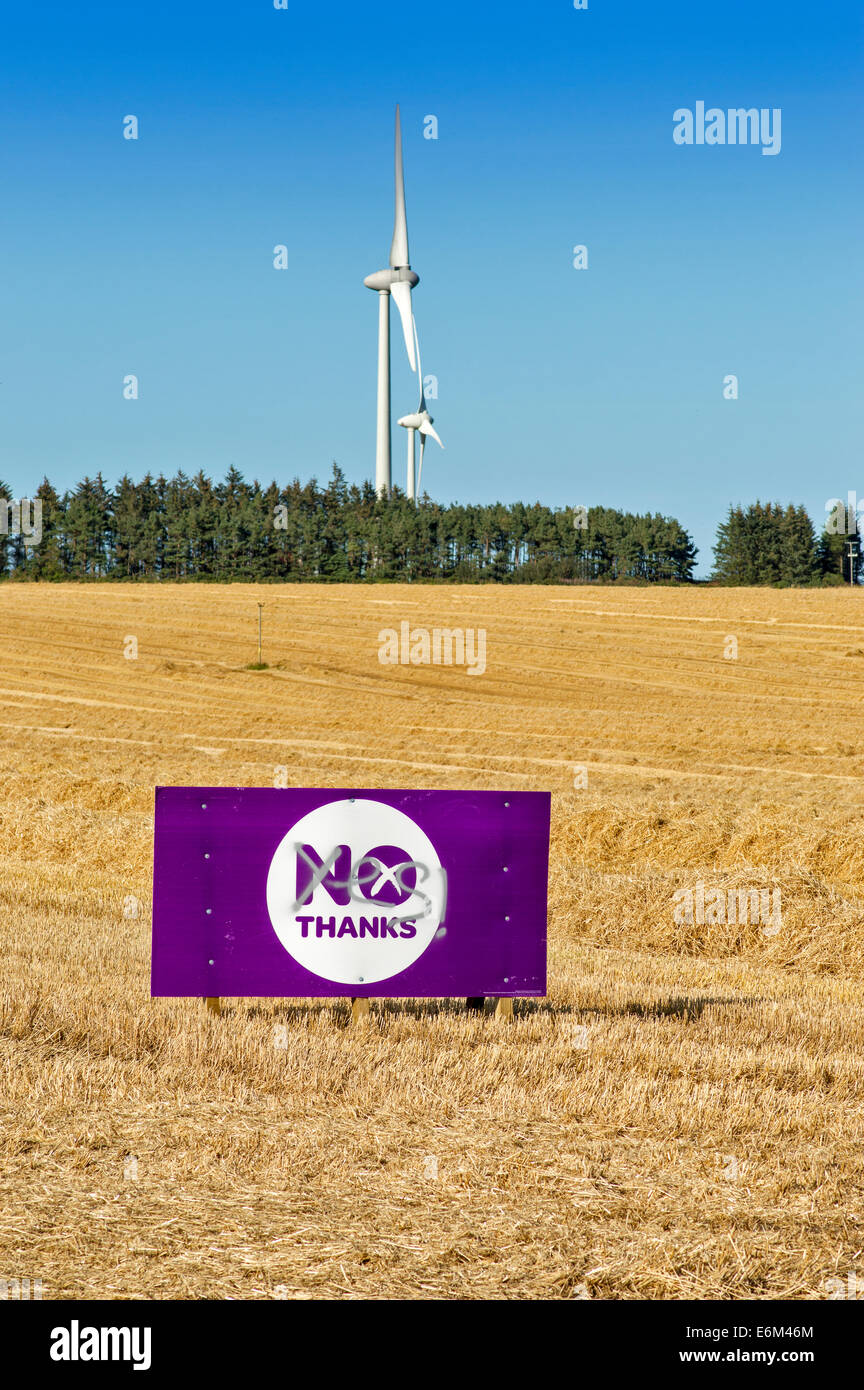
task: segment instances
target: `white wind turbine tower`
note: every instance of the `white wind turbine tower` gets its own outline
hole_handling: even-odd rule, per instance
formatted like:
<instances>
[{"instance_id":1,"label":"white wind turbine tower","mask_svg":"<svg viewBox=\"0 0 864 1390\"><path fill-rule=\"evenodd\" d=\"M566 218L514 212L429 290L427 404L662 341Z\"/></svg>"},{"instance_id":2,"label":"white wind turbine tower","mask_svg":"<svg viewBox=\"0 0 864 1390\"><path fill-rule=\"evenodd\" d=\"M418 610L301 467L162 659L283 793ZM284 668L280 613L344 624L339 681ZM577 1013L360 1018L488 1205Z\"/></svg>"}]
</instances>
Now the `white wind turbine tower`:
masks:
<instances>
[{"instance_id":1,"label":"white wind turbine tower","mask_svg":"<svg viewBox=\"0 0 864 1390\"><path fill-rule=\"evenodd\" d=\"M392 294L400 314L408 357L413 372L415 368L415 351L411 291L419 282L419 276L410 268L402 156L400 110L397 103L395 123L395 221L388 268L371 274L364 279L364 285L379 293L378 388L377 399L376 490L378 496L389 496L391 484L390 335L389 330L389 301Z\"/></svg>"},{"instance_id":2,"label":"white wind turbine tower","mask_svg":"<svg viewBox=\"0 0 864 1390\"><path fill-rule=\"evenodd\" d=\"M409 499L414 500L420 493L423 459L427 435L433 437L443 450L444 446L433 426L433 421L426 406L419 346L416 327L412 317L412 322L420 387L420 400L417 411L399 419L398 424L406 428L408 438L407 461L407 479L406 494ZM420 455L415 494L415 434L418 430L420 434Z\"/></svg>"}]
</instances>

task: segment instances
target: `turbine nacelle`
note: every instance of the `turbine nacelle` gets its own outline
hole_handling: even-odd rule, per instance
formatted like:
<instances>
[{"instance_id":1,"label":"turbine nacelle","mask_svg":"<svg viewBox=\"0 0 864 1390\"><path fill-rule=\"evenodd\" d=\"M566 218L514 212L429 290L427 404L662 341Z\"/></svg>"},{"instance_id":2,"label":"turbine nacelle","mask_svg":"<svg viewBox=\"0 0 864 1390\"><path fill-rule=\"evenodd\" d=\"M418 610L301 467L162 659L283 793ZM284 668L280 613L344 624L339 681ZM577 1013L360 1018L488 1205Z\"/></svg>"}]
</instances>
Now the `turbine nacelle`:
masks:
<instances>
[{"instance_id":1,"label":"turbine nacelle","mask_svg":"<svg viewBox=\"0 0 864 1390\"><path fill-rule=\"evenodd\" d=\"M433 427L433 419L426 410L403 416L397 421L398 425L410 429L414 429L420 432L422 436L431 436L439 443L440 447L444 447L437 433Z\"/></svg>"},{"instance_id":2,"label":"turbine nacelle","mask_svg":"<svg viewBox=\"0 0 864 1390\"><path fill-rule=\"evenodd\" d=\"M409 267L402 267L397 269L389 268L380 270L364 278L363 284L372 290L392 292L392 285L406 283L410 288L414 288L419 282L419 276Z\"/></svg>"}]
</instances>

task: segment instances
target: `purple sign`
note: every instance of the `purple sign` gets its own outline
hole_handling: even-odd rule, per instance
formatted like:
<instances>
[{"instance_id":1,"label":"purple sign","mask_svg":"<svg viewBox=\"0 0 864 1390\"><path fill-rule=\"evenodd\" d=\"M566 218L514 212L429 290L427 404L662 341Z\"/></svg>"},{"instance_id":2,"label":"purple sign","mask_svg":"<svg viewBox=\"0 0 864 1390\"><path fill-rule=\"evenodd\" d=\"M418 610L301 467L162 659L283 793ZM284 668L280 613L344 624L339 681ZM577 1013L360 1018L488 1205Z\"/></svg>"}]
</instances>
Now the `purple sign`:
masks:
<instances>
[{"instance_id":1,"label":"purple sign","mask_svg":"<svg viewBox=\"0 0 864 1390\"><path fill-rule=\"evenodd\" d=\"M161 787L156 789L152 973L153 996L353 996L358 997L541 996L546 994L546 930L550 797L548 792L327 790Z\"/></svg>"}]
</instances>

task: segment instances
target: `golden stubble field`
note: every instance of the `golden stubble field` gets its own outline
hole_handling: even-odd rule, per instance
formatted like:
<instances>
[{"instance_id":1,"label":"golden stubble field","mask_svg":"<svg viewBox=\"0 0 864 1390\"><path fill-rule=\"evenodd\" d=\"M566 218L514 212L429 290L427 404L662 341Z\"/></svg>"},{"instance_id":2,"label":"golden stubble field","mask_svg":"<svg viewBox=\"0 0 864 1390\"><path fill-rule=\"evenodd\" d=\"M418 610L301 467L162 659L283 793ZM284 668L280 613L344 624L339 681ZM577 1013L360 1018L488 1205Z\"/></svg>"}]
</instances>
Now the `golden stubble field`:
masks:
<instances>
[{"instance_id":1,"label":"golden stubble field","mask_svg":"<svg viewBox=\"0 0 864 1390\"><path fill-rule=\"evenodd\" d=\"M2 590L2 822L0 1030L0 1278L42 1278L45 1298L824 1298L851 1271L864 1280L864 818L862 814L864 634L860 592L383 586L5 586ZM148 998L153 789L159 783L271 785L280 766L292 785L551 788L550 997L518 1006L514 1023L463 1014L457 1002L377 1004L367 1027L349 1027L347 1003L233 999L217 1019L198 1001ZM400 623L485 628L488 671L379 665L378 630ZM782 926L676 923L672 894L697 886L781 890ZM256 600L265 601L265 672L243 669L255 656ZM126 637L138 638L138 660L124 659Z\"/></svg>"}]
</instances>

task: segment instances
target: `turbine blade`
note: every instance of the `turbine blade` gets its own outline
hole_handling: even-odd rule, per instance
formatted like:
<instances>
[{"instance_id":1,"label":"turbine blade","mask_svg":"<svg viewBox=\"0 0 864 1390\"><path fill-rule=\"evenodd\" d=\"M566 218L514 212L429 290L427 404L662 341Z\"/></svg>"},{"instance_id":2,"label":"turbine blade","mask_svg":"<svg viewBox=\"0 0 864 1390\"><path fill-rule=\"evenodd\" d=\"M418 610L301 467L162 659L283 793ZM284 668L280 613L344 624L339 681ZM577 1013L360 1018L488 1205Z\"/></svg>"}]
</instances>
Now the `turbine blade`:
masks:
<instances>
[{"instance_id":1,"label":"turbine blade","mask_svg":"<svg viewBox=\"0 0 864 1390\"><path fill-rule=\"evenodd\" d=\"M416 370L413 334L413 317L411 303L411 285L406 281L396 281L391 286L391 296L395 302L401 318L406 348L412 371Z\"/></svg>"},{"instance_id":2,"label":"turbine blade","mask_svg":"<svg viewBox=\"0 0 864 1390\"><path fill-rule=\"evenodd\" d=\"M397 103L395 130L395 211L394 230L390 253L390 268L406 267L410 265L409 256L403 168L400 111Z\"/></svg>"},{"instance_id":3,"label":"turbine blade","mask_svg":"<svg viewBox=\"0 0 864 1390\"><path fill-rule=\"evenodd\" d=\"M431 420L427 417L418 428L421 435L421 442L426 435L432 436L443 450L444 447L437 433L433 427Z\"/></svg>"},{"instance_id":4,"label":"turbine blade","mask_svg":"<svg viewBox=\"0 0 864 1390\"><path fill-rule=\"evenodd\" d=\"M426 407L423 380L422 369L419 345L419 338L416 325L416 320L412 313L412 318L413 334L416 352L417 368L420 390L420 399L417 413L421 414L426 411Z\"/></svg>"}]
</instances>

